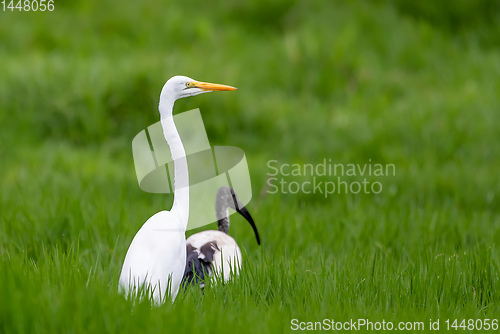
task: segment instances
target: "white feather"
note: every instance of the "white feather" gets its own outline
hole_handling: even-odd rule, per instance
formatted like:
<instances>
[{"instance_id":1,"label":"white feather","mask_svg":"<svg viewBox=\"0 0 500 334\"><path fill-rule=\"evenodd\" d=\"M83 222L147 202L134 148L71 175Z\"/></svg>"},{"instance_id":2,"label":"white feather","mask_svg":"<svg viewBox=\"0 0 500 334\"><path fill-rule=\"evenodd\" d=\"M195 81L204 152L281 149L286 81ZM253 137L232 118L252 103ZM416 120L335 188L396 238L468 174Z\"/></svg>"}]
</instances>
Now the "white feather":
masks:
<instances>
[{"instance_id":1,"label":"white feather","mask_svg":"<svg viewBox=\"0 0 500 334\"><path fill-rule=\"evenodd\" d=\"M226 282L230 279L233 274L238 275L241 267L242 255L239 247L234 239L226 233L216 230L207 230L195 234L191 236L186 240L186 244L190 245L194 248L198 250L206 244L212 242L213 242L218 246L213 255L212 270L217 276L222 278Z\"/></svg>"}]
</instances>

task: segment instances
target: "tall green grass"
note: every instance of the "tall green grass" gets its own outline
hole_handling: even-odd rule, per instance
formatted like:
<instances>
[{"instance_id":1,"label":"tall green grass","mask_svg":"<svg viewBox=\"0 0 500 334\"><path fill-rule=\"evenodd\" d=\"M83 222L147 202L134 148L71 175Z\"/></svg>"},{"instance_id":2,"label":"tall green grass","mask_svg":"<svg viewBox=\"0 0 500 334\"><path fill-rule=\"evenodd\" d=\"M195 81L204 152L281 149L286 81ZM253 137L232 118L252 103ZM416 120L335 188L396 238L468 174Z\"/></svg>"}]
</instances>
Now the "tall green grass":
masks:
<instances>
[{"instance_id":1,"label":"tall green grass","mask_svg":"<svg viewBox=\"0 0 500 334\"><path fill-rule=\"evenodd\" d=\"M290 320L313 321L368 318L374 321L425 321L431 319L498 318L500 297L498 289L500 228L499 127L500 70L497 23L487 0L473 6L458 1L452 6L412 5L407 2L253 1L242 4L225 1L205 3L176 2L166 3L151 0L140 2L57 2L54 13L0 13L0 319L0 332L205 332L290 332ZM253 198L248 207L259 228L263 245L258 247L247 224L239 217L232 217L231 233L244 251L245 264L240 277L229 283L180 293L175 303L152 309L148 304L126 301L117 291L118 275L130 241L145 220L157 211L170 208L171 196L142 193L136 182L130 144L136 133L158 120L157 105L160 88L174 74L237 86L237 93L205 95L177 101L176 112L200 108L212 145L235 145L245 150L252 178ZM382 178L383 191L377 195L267 194L268 159L286 163L321 163L325 158L337 163L395 163L396 175ZM309 181L306 176L287 181Z\"/></svg>"}]
</instances>

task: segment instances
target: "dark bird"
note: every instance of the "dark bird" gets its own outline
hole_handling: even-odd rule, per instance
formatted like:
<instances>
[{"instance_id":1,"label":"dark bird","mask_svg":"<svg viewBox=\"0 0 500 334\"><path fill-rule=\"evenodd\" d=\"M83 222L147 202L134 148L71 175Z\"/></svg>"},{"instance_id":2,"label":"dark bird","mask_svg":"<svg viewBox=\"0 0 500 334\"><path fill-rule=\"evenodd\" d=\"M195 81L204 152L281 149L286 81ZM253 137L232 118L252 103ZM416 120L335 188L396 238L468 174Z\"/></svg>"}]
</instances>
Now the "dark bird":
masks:
<instances>
[{"instance_id":1,"label":"dark bird","mask_svg":"<svg viewBox=\"0 0 500 334\"><path fill-rule=\"evenodd\" d=\"M253 229L256 237L257 242L260 246L260 239L258 231L253 219L248 211L242 204L237 197L233 189L229 187L221 187L218 191L216 198L215 208L218 226L218 230L208 230L197 233L189 237L186 241L186 266L183 279L181 284L186 286L192 283L199 283L203 288L205 278L211 276L215 273L221 277L224 282L228 281L232 275L238 275L240 270L242 257L240 249L236 242L232 237L228 235L229 229L229 214L228 209L231 208L240 214L249 222Z\"/></svg>"}]
</instances>

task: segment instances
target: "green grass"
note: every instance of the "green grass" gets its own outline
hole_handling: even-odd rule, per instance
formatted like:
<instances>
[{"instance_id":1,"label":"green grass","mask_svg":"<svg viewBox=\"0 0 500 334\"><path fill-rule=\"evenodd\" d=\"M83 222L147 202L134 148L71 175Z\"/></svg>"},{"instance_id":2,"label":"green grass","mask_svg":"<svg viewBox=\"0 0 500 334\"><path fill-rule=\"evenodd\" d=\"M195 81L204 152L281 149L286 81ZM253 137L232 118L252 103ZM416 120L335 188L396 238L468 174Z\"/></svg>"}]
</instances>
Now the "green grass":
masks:
<instances>
[{"instance_id":1,"label":"green grass","mask_svg":"<svg viewBox=\"0 0 500 334\"><path fill-rule=\"evenodd\" d=\"M202 3L147 1L140 2L88 1L57 2L54 13L0 12L0 295L0 333L113 332L290 333L290 320L313 321L367 318L373 321L421 321L453 319L500 318L500 231L500 144L498 133L500 84L499 27L489 0L473 5L458 0L453 6L411 5L409 1L346 2L316 1L252 1L244 5L229 1ZM248 207L259 228L263 246L257 247L250 228L240 217L232 217L231 233L243 248L245 261L241 277L225 285L208 286L203 294L195 288L179 295L175 303L152 309L146 302L135 306L117 293L118 276L130 241L147 217L170 206L171 196L142 193L137 184L130 143L138 132L158 120L157 105L160 90L166 79L175 74L237 86L238 92L209 94L179 101L174 109L178 112L200 107L212 145L235 145L245 150L252 178L253 198ZM286 163L321 163L325 158L337 163L395 163L397 175L370 179L382 181L384 189L379 195L266 194L268 159ZM307 181L310 177L286 178L290 181Z\"/></svg>"}]
</instances>

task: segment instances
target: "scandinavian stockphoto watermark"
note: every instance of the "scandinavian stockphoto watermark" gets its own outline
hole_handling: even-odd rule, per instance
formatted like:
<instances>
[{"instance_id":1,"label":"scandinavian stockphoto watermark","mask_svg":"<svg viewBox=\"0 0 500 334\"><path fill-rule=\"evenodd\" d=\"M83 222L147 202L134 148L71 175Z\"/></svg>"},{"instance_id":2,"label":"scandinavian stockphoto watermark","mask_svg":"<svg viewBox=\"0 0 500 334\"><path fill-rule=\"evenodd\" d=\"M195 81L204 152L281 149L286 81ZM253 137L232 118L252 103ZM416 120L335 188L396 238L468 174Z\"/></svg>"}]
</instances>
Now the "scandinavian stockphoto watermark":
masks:
<instances>
[{"instance_id":1,"label":"scandinavian stockphoto watermark","mask_svg":"<svg viewBox=\"0 0 500 334\"><path fill-rule=\"evenodd\" d=\"M177 130L181 138L185 152L189 173L189 185L176 184L174 178L174 166L169 147L165 139L161 121L151 125L146 129L137 134L132 143L132 149L136 173L139 186L144 192L172 194L175 188L190 187L190 197L188 230L200 227L216 221L214 205L219 187L232 187L243 205L248 204L252 197L252 193L250 175L244 151L238 147L230 146L212 146L209 141L199 109L194 109L173 116ZM229 210L229 214L233 214L235 210Z\"/></svg>"},{"instance_id":2,"label":"scandinavian stockphoto watermark","mask_svg":"<svg viewBox=\"0 0 500 334\"><path fill-rule=\"evenodd\" d=\"M481 318L469 319L425 319L425 321L397 321L375 320L364 318L354 319L350 319L346 321L340 321L326 318L321 321L302 321L298 319L291 319L289 328L293 331L319 331L323 332L330 331L354 332L379 331L384 332L393 331L406 332L410 331L415 332L436 332L440 330L453 331L461 330L490 332L488 331L498 331L499 327L499 319L485 319Z\"/></svg>"},{"instance_id":3,"label":"scandinavian stockphoto watermark","mask_svg":"<svg viewBox=\"0 0 500 334\"><path fill-rule=\"evenodd\" d=\"M336 194L357 194L361 193L366 194L380 194L383 190L383 177L396 176L396 166L393 164L388 164L372 163L370 158L367 163L361 164L347 163L349 164L332 162L332 158L328 159L324 158L322 162L315 164L310 163L302 164L297 164L281 163L277 160L270 160L266 163L269 170L267 174L267 192L270 194L295 194L299 193L310 194L323 194L326 199L329 195Z\"/></svg>"}]
</instances>

